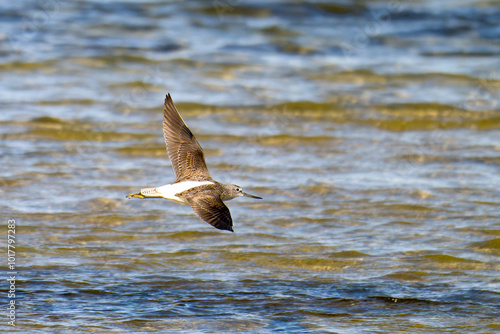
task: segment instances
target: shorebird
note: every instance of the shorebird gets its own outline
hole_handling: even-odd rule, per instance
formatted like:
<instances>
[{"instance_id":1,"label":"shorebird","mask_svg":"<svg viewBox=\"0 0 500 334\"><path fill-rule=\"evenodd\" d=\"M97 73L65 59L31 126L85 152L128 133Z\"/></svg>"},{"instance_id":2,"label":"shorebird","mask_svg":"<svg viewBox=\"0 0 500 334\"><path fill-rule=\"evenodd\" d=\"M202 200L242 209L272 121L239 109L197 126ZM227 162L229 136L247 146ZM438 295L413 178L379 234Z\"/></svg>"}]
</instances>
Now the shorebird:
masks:
<instances>
[{"instance_id":1,"label":"shorebird","mask_svg":"<svg viewBox=\"0 0 500 334\"><path fill-rule=\"evenodd\" d=\"M140 192L127 195L127 198L166 198L173 202L184 205L190 205L196 215L206 222L218 229L233 231L233 225L230 212L224 202L240 196L262 199L261 197L249 194L243 191L241 187L233 184L223 184L212 179L206 164L202 148L180 115L172 100L171 95L167 94L164 102L163 123L163 132L169 158L177 178L173 183L158 187L141 189Z\"/></svg>"}]
</instances>

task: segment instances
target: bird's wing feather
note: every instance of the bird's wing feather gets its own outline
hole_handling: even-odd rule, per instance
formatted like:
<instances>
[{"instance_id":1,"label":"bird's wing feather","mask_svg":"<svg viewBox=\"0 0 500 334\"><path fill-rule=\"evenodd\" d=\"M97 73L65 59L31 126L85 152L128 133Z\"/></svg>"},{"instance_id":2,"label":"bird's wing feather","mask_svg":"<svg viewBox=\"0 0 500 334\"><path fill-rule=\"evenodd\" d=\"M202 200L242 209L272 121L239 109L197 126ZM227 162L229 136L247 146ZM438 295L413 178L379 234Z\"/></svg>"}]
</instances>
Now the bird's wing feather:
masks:
<instances>
[{"instance_id":1,"label":"bird's wing feather","mask_svg":"<svg viewBox=\"0 0 500 334\"><path fill-rule=\"evenodd\" d=\"M172 163L173 168L176 175L176 182L187 180L212 180L206 164L202 148L190 130L186 125L175 106L169 93L167 94L165 100L164 106L163 131L169 157Z\"/></svg>"},{"instance_id":2,"label":"bird's wing feather","mask_svg":"<svg viewBox=\"0 0 500 334\"><path fill-rule=\"evenodd\" d=\"M233 224L229 209L226 206L221 199L219 194L215 194L209 190L197 193L195 196L191 196L187 199L193 210L201 219L218 229L233 231Z\"/></svg>"}]
</instances>

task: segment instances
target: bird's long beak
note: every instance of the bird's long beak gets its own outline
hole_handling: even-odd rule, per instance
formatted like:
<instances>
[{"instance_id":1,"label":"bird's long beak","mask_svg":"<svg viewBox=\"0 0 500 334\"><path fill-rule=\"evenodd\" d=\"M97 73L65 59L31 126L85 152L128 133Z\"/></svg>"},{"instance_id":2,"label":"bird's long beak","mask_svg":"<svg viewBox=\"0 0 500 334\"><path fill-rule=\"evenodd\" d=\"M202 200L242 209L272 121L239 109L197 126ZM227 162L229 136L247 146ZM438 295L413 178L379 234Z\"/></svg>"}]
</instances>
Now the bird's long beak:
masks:
<instances>
[{"instance_id":1,"label":"bird's long beak","mask_svg":"<svg viewBox=\"0 0 500 334\"><path fill-rule=\"evenodd\" d=\"M246 198L247 197L258 199L262 199L262 197L257 196L253 195L243 192L243 194Z\"/></svg>"}]
</instances>

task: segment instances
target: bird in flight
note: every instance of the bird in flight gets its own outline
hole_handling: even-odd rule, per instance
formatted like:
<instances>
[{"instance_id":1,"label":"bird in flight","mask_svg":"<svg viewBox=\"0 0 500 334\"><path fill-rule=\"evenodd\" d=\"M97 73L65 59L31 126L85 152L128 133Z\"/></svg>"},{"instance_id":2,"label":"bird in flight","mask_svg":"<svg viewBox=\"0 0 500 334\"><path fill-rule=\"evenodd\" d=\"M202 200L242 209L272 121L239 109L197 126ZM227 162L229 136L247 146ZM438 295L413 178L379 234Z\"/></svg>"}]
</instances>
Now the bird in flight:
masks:
<instances>
[{"instance_id":1,"label":"bird in flight","mask_svg":"<svg viewBox=\"0 0 500 334\"><path fill-rule=\"evenodd\" d=\"M206 222L218 229L227 230L233 232L233 225L230 212L224 202L240 196L262 199L261 197L249 194L243 191L241 187L231 184L223 184L212 179L205 161L203 150L193 134L182 119L172 100L171 95L167 94L164 102L163 125L163 132L169 157L176 176L175 182L160 187L140 189L140 192L127 195L127 198L166 198L173 202L184 205L190 205L196 215Z\"/></svg>"}]
</instances>

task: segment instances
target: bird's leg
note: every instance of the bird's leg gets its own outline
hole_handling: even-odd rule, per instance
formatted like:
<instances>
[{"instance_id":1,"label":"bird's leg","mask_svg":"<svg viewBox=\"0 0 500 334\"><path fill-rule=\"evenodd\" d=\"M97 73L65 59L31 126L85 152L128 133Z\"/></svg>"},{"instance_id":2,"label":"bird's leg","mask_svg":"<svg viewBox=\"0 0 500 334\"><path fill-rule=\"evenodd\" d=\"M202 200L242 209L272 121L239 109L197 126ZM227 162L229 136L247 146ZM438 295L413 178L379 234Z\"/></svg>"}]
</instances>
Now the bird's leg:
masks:
<instances>
[{"instance_id":1,"label":"bird's leg","mask_svg":"<svg viewBox=\"0 0 500 334\"><path fill-rule=\"evenodd\" d=\"M139 192L140 193L135 193L127 195L126 197L129 198L138 198L142 199L147 198Z\"/></svg>"}]
</instances>

